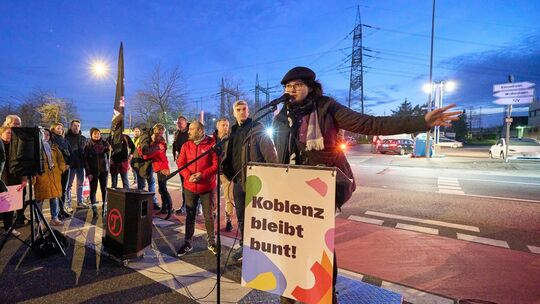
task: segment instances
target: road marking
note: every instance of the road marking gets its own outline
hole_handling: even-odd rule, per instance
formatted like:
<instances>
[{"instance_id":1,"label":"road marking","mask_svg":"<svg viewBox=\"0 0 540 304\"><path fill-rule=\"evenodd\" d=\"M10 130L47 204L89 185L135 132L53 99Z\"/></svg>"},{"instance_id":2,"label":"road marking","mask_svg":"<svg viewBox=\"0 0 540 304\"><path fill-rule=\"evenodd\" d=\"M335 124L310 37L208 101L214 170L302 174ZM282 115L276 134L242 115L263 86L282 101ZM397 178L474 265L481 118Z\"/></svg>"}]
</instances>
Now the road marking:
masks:
<instances>
[{"instance_id":1,"label":"road marking","mask_svg":"<svg viewBox=\"0 0 540 304\"><path fill-rule=\"evenodd\" d=\"M347 218L350 220L361 222L378 225L382 225L384 221L379 219L368 218L364 217L351 215Z\"/></svg>"},{"instance_id":2,"label":"road marking","mask_svg":"<svg viewBox=\"0 0 540 304\"><path fill-rule=\"evenodd\" d=\"M364 275L355 272L340 268L338 268L338 274L345 277L361 282L364 277Z\"/></svg>"},{"instance_id":3,"label":"road marking","mask_svg":"<svg viewBox=\"0 0 540 304\"><path fill-rule=\"evenodd\" d=\"M452 194L464 194L457 178L445 177L438 177L437 182L438 187L438 191L439 193Z\"/></svg>"},{"instance_id":4,"label":"road marking","mask_svg":"<svg viewBox=\"0 0 540 304\"><path fill-rule=\"evenodd\" d=\"M525 185L540 186L540 183L521 182L509 181L494 180L482 179L473 179L461 178L461 180L476 181L486 182L495 183L505 183L514 184Z\"/></svg>"},{"instance_id":5,"label":"road marking","mask_svg":"<svg viewBox=\"0 0 540 304\"><path fill-rule=\"evenodd\" d=\"M445 304L451 304L455 303L454 300L446 298L418 290L397 284L385 281L383 281L381 285L382 288L395 292L402 295L405 301L411 303L422 303Z\"/></svg>"},{"instance_id":6,"label":"road marking","mask_svg":"<svg viewBox=\"0 0 540 304\"><path fill-rule=\"evenodd\" d=\"M398 223L396 226L397 229L401 229L418 232L430 234L434 235L438 235L439 231L438 229L431 228L414 225L405 224L401 223Z\"/></svg>"},{"instance_id":7,"label":"road marking","mask_svg":"<svg viewBox=\"0 0 540 304\"><path fill-rule=\"evenodd\" d=\"M457 238L461 240L474 242L482 244L491 245L506 248L510 249L509 248L509 244L505 241L497 240L489 238L482 237L470 235L459 233L457 233Z\"/></svg>"},{"instance_id":8,"label":"road marking","mask_svg":"<svg viewBox=\"0 0 540 304\"><path fill-rule=\"evenodd\" d=\"M540 247L538 247L529 245L527 246L529 250L533 253L538 254L540 254Z\"/></svg>"},{"instance_id":9,"label":"road marking","mask_svg":"<svg viewBox=\"0 0 540 304\"><path fill-rule=\"evenodd\" d=\"M382 217L408 221L427 224L446 227L476 232L480 232L480 229L478 227L466 225L450 223L441 221L433 220L422 219L413 217L397 215L379 212L371 211L366 211L365 214L370 215Z\"/></svg>"},{"instance_id":10,"label":"road marking","mask_svg":"<svg viewBox=\"0 0 540 304\"><path fill-rule=\"evenodd\" d=\"M523 202L540 203L540 201L538 200L525 199L515 198L502 197L488 196L481 195L467 194L462 194L465 196L475 197L482 198L494 199L505 200L509 200L514 201Z\"/></svg>"}]
</instances>

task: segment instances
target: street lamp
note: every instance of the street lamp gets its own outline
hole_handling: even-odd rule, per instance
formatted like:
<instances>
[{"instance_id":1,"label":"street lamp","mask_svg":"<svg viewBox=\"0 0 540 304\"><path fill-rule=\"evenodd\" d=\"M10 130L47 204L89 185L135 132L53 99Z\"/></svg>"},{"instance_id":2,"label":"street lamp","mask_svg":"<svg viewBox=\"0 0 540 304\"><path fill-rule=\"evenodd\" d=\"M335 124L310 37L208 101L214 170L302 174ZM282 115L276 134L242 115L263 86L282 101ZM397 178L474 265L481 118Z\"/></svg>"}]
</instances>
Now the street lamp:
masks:
<instances>
[{"instance_id":1,"label":"street lamp","mask_svg":"<svg viewBox=\"0 0 540 304\"><path fill-rule=\"evenodd\" d=\"M105 60L99 59L95 59L90 62L90 70L93 75L97 78L104 78L108 76L110 72L110 69L108 64Z\"/></svg>"},{"instance_id":2,"label":"street lamp","mask_svg":"<svg viewBox=\"0 0 540 304\"><path fill-rule=\"evenodd\" d=\"M429 83L425 84L422 88L425 93L429 94L434 97L433 101L430 100L428 105L427 110L430 111L434 109L441 108L443 107L443 94L446 90L446 92L451 92L455 90L457 85L455 81L448 80L442 81ZM440 134L439 126L436 126L434 130L434 140L435 144L439 144Z\"/></svg>"}]
</instances>

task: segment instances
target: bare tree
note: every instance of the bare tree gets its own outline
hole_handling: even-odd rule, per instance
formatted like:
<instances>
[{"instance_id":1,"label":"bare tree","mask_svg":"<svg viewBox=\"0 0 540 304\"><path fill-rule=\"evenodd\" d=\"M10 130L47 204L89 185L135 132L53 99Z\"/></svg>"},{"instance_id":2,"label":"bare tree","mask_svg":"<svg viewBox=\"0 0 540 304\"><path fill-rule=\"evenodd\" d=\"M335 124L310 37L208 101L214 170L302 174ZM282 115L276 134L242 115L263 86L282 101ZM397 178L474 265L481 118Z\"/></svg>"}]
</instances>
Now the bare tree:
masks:
<instances>
[{"instance_id":1,"label":"bare tree","mask_svg":"<svg viewBox=\"0 0 540 304\"><path fill-rule=\"evenodd\" d=\"M159 121L167 125L173 122L166 118L181 112L184 107L185 92L184 79L178 66L169 71L163 70L158 63L148 77L143 83L143 89L136 92L134 106L137 113L143 121L150 122Z\"/></svg>"}]
</instances>

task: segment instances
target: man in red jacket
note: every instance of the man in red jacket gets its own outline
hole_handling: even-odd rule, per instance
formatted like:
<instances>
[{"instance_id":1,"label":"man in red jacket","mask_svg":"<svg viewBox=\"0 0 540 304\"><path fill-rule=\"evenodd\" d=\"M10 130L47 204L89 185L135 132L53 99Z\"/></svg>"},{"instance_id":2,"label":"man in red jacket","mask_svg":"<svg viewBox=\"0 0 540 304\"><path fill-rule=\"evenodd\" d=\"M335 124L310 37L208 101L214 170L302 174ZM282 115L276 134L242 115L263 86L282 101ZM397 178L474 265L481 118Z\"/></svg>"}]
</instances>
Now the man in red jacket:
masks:
<instances>
[{"instance_id":1,"label":"man in red jacket","mask_svg":"<svg viewBox=\"0 0 540 304\"><path fill-rule=\"evenodd\" d=\"M192 250L192 239L194 234L197 205L200 199L202 206L207 234L208 248L214 255L218 254L218 249L215 243L214 228L213 207L215 203L216 181L216 174L218 166L218 161L217 156L213 151L195 162L180 172L184 180L183 187L186 199L186 210L187 214L186 218L184 243L177 252L178 257L185 255ZM193 121L189 126L189 139L181 148L180 153L176 161L179 168L212 148L214 144L214 140L210 137L206 136L203 124L197 121Z\"/></svg>"}]
</instances>

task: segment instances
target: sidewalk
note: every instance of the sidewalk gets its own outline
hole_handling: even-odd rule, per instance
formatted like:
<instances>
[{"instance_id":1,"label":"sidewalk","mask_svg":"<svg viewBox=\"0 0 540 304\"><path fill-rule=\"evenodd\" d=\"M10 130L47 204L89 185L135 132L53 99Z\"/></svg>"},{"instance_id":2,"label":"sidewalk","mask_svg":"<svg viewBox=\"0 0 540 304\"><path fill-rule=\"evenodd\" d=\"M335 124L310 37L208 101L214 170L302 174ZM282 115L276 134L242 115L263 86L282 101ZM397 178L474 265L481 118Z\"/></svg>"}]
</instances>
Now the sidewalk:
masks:
<instances>
[{"instance_id":1,"label":"sidewalk","mask_svg":"<svg viewBox=\"0 0 540 304\"><path fill-rule=\"evenodd\" d=\"M89 303L183 303L214 302L216 298L216 271L215 258L206 248L204 225L202 218L198 218L193 251L180 259L174 256L175 249L180 247L183 240L183 215L173 221L167 221L154 217L152 245L145 250L143 258L130 260L126 267L122 267L118 262L110 258L102 251L101 238L104 234L101 215L97 220L92 218L90 209L82 209L77 211L72 219L66 221L64 227L56 228L66 235L71 242L65 258L59 254L45 258L39 258L17 240L10 238L0 255L0 298L2 303ZM240 286L241 264L233 263L229 258L229 248L233 244L235 231L222 235L222 262L221 299L222 303L279 303L279 297L272 294ZM347 271L346 277L339 274L337 288L339 303L374 303L397 304L402 302L401 295L360 281L356 278L349 276ZM19 229L25 238L29 236L29 225Z\"/></svg>"}]
</instances>

